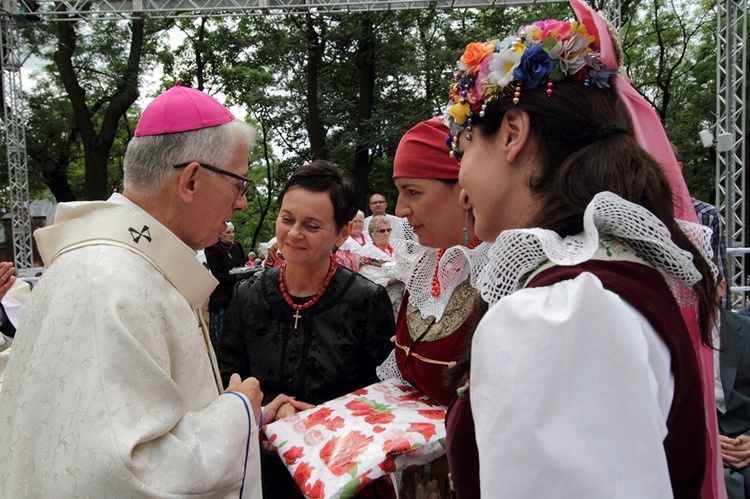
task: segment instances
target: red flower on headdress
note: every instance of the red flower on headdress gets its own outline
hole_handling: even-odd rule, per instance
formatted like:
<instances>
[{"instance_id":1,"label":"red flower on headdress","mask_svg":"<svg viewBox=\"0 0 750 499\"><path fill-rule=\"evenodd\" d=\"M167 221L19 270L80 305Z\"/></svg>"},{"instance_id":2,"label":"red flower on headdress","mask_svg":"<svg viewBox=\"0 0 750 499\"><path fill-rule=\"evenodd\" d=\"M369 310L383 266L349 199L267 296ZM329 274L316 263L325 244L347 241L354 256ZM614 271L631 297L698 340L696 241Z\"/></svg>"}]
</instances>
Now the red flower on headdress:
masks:
<instances>
[{"instance_id":1,"label":"red flower on headdress","mask_svg":"<svg viewBox=\"0 0 750 499\"><path fill-rule=\"evenodd\" d=\"M541 38L544 39L551 36L558 40L564 40L570 38L572 32L570 23L565 21L552 20L548 20L542 29Z\"/></svg>"},{"instance_id":2,"label":"red flower on headdress","mask_svg":"<svg viewBox=\"0 0 750 499\"><path fill-rule=\"evenodd\" d=\"M366 451L368 445L374 440L372 436L367 437L359 431L354 431L341 438L334 437L320 450L319 455L330 471L337 476L341 476L346 473L357 464L360 455Z\"/></svg>"},{"instance_id":3,"label":"red flower on headdress","mask_svg":"<svg viewBox=\"0 0 750 499\"><path fill-rule=\"evenodd\" d=\"M488 41L486 42L473 42L467 45L466 49L463 55L461 56L460 61L467 69L468 73L474 74L478 72L484 59L490 55L495 51L495 41Z\"/></svg>"}]
</instances>

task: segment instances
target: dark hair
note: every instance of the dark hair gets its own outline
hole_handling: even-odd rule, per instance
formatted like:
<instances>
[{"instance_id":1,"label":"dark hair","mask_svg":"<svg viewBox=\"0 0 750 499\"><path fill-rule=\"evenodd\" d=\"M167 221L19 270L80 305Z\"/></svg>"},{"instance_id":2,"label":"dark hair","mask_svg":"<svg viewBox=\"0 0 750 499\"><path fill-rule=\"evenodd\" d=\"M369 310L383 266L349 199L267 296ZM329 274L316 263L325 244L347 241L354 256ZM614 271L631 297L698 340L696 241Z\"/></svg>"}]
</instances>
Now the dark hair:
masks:
<instances>
[{"instance_id":1,"label":"dark hair","mask_svg":"<svg viewBox=\"0 0 750 499\"><path fill-rule=\"evenodd\" d=\"M357 213L357 192L355 183L351 175L329 162L322 160L316 160L295 170L287 181L278 198L278 207L282 205L285 194L295 186L315 192L323 192L327 193L333 205L334 217L337 230L341 230Z\"/></svg>"},{"instance_id":2,"label":"dark hair","mask_svg":"<svg viewBox=\"0 0 750 499\"><path fill-rule=\"evenodd\" d=\"M610 191L627 200L643 206L661 220L670 232L672 240L677 246L691 253L695 264L703 277L693 288L697 295L702 341L710 345L710 334L717 294L709 264L679 227L674 217L673 193L668 180L661 167L635 140L629 113L614 90L585 86L579 81L568 80L555 84L553 96L548 97L544 85L530 90L522 90L518 104L514 105L509 98L500 98L488 103L483 117L477 116L473 122L474 130L489 139L498 132L505 112L513 108L525 111L530 117L530 128L540 169L528 186L542 207L530 226L554 230L563 237L583 231L583 213L595 194L604 191Z\"/></svg>"}]
</instances>

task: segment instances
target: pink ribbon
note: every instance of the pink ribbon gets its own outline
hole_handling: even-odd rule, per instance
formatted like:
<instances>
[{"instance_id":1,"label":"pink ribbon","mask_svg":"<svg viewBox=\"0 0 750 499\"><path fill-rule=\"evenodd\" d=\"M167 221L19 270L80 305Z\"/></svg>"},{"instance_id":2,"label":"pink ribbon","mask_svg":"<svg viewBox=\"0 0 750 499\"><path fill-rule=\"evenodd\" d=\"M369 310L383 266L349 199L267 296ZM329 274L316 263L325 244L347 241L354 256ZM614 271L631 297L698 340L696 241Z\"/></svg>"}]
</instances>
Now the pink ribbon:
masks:
<instances>
[{"instance_id":1,"label":"pink ribbon","mask_svg":"<svg viewBox=\"0 0 750 499\"><path fill-rule=\"evenodd\" d=\"M630 113L636 140L662 167L671 185L676 218L696 223L698 222L690 194L666 133L656 112L643 96L637 92L627 80L614 74L610 79L611 85L618 94ZM726 495L721 458L718 446L718 434L715 405L713 370L713 356L711 350L701 344L698 326L696 308L681 309L690 332L701 370L707 430L707 459L706 472L702 489L702 497L724 499ZM587 4L580 0L569 0L577 18L600 43L601 62L609 69L619 69L616 50L605 20Z\"/></svg>"}]
</instances>

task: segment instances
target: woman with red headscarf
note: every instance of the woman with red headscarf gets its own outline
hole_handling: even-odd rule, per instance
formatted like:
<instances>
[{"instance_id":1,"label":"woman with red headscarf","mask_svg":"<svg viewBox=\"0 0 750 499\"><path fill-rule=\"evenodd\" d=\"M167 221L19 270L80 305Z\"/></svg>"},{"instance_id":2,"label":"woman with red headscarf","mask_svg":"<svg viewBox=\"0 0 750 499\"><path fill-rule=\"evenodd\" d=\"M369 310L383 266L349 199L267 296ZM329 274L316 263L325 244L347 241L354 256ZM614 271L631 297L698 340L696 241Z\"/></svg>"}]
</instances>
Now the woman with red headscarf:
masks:
<instances>
[{"instance_id":1,"label":"woman with red headscarf","mask_svg":"<svg viewBox=\"0 0 750 499\"><path fill-rule=\"evenodd\" d=\"M413 231L419 242L410 234L404 234L404 226L394 228L391 243L394 248L398 279L406 283L406 291L397 318L395 361L402 378L441 404L448 405L456 393L456 383L451 378L451 369L461 357L465 340L486 308L473 285L473 275L481 263L483 251L487 247L474 235L474 221L471 211L461 207L457 201L460 190L458 183L459 164L446 154L446 140L449 130L438 117L416 124L402 137L395 156L393 177L399 193L395 214L409 221L406 232Z\"/></svg>"},{"instance_id":2,"label":"woman with red headscarf","mask_svg":"<svg viewBox=\"0 0 750 499\"><path fill-rule=\"evenodd\" d=\"M484 253L489 246L476 238L474 231L474 221L471 211L461 207L457 200L460 189L458 182L459 164L447 154L446 140L449 130L438 117L416 124L402 137L395 156L393 177L399 193L395 214L409 223L395 226L391 241L397 265L396 277L407 285L397 317L394 355L378 370L382 379L395 376L400 377L439 403L447 406L456 395L458 380L452 373L476 324L487 307L475 290L474 277L484 259ZM433 462L430 473L443 493L447 493L447 468L444 461ZM405 472L402 489L411 488L410 478L414 473Z\"/></svg>"}]
</instances>

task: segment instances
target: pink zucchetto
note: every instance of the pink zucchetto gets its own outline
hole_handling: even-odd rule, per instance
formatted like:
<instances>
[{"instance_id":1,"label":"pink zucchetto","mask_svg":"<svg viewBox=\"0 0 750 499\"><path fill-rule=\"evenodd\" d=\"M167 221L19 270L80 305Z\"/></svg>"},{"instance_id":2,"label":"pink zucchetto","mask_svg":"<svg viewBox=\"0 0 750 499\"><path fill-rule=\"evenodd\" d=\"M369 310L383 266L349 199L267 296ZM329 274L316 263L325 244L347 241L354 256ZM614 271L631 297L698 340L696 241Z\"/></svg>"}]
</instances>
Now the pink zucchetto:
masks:
<instances>
[{"instance_id":1,"label":"pink zucchetto","mask_svg":"<svg viewBox=\"0 0 750 499\"><path fill-rule=\"evenodd\" d=\"M439 116L428 120L421 122L406 132L401 139L394 158L393 178L421 178L451 180L458 180L459 164L455 159L449 156L449 148L446 143L450 133L449 129L442 121Z\"/></svg>"},{"instance_id":2,"label":"pink zucchetto","mask_svg":"<svg viewBox=\"0 0 750 499\"><path fill-rule=\"evenodd\" d=\"M212 97L198 90L182 86L178 83L165 92L157 96L144 110L135 131L135 137L158 135L182 132L207 128L224 124L232 121L234 117L229 110Z\"/></svg>"}]
</instances>

